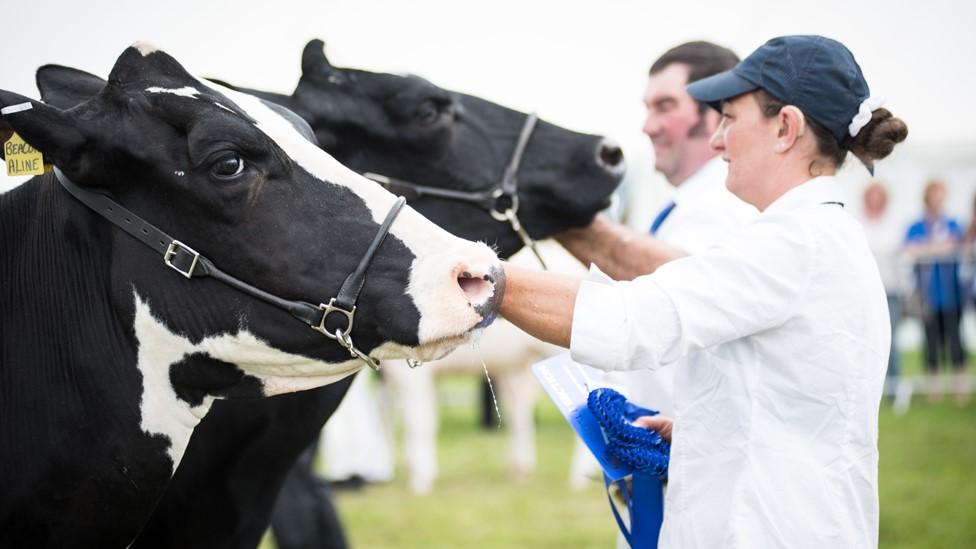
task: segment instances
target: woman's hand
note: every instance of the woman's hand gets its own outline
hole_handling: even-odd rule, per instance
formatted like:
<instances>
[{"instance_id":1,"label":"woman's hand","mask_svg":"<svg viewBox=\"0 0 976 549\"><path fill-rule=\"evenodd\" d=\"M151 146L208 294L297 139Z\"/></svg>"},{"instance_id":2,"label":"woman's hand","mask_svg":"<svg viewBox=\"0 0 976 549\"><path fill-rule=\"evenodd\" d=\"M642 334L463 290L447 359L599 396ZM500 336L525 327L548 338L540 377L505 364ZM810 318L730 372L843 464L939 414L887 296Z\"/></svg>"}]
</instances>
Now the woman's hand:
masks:
<instances>
[{"instance_id":1,"label":"woman's hand","mask_svg":"<svg viewBox=\"0 0 976 549\"><path fill-rule=\"evenodd\" d=\"M651 430L656 431L666 442L671 443L671 439L673 423L673 419L658 415L653 416L640 416L632 423L636 426L645 428Z\"/></svg>"}]
</instances>

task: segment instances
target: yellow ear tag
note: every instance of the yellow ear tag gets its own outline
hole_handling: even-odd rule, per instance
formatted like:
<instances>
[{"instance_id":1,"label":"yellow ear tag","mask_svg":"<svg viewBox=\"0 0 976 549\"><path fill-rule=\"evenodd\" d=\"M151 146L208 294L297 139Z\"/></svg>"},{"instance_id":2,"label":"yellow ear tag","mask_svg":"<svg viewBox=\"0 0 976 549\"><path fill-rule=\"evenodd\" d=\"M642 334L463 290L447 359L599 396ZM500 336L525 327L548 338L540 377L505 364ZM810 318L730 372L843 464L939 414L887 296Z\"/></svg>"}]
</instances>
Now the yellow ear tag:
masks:
<instances>
[{"instance_id":1,"label":"yellow ear tag","mask_svg":"<svg viewBox=\"0 0 976 549\"><path fill-rule=\"evenodd\" d=\"M41 152L35 149L25 142L16 132L12 136L3 146L5 162L8 176L41 175L45 173L45 169L43 156Z\"/></svg>"}]
</instances>

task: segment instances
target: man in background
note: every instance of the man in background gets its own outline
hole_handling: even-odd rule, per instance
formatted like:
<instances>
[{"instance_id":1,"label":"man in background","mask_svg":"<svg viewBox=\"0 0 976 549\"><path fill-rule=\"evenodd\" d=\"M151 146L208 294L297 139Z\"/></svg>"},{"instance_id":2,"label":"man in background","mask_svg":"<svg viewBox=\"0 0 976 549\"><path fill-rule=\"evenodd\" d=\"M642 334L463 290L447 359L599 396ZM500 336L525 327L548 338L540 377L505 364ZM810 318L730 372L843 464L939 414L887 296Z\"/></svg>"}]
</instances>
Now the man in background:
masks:
<instances>
[{"instance_id":1,"label":"man in background","mask_svg":"<svg viewBox=\"0 0 976 549\"><path fill-rule=\"evenodd\" d=\"M656 216L647 234L637 232L598 216L590 226L558 235L557 240L584 264L593 263L608 275L619 280L629 280L652 272L664 263L684 255L699 253L734 232L756 214L755 209L736 198L725 187L727 169L718 152L709 146L709 139L718 126L720 118L718 113L691 98L685 90L687 84L732 68L740 60L731 50L706 41L696 41L679 45L667 51L651 65L643 101L647 114L642 131L650 138L655 152L655 167L675 189L673 195ZM667 416L673 409L673 379L675 364L659 370L610 374L610 378L632 401L658 410Z\"/></svg>"},{"instance_id":2,"label":"man in background","mask_svg":"<svg viewBox=\"0 0 976 549\"><path fill-rule=\"evenodd\" d=\"M738 63L739 57L727 48L705 41L683 43L667 51L651 65L643 100L646 110L643 132L650 138L655 154L655 167L674 189L672 196L656 215L647 233L640 233L599 216L586 228L569 231L555 237L565 248L585 264L593 263L608 275L619 280L629 280L652 272L665 263L685 255L698 253L731 234L757 214L756 210L733 195L725 186L727 166L708 142L721 121L719 114L705 104L692 99L684 89L689 83L730 69ZM676 363L660 369L608 373L605 378L633 403L660 411L663 416L673 416L674 405L673 388ZM574 471L578 469L581 454L589 451L578 441L574 461ZM626 547L627 543L621 534L618 538L618 547Z\"/></svg>"}]
</instances>

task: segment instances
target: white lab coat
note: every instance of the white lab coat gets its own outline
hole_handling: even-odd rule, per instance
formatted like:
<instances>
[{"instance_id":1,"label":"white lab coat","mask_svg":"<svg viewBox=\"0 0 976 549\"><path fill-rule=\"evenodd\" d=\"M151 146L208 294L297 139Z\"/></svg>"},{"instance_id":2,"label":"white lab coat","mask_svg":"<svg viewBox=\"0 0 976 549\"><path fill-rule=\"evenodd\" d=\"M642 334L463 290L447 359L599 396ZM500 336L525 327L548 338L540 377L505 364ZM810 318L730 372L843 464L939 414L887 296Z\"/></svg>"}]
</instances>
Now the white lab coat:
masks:
<instances>
[{"instance_id":1,"label":"white lab coat","mask_svg":"<svg viewBox=\"0 0 976 549\"><path fill-rule=\"evenodd\" d=\"M575 360L609 370L657 367L687 357L675 374L675 416L665 520L660 539L661 548L769 547L850 548L876 547L878 534L877 467L877 419L890 340L887 307L880 275L858 222L841 206L826 203L844 200L834 177L818 177L788 191L732 239L701 254L677 260L631 282L589 281L582 284L575 306L571 350Z\"/></svg>"},{"instance_id":2,"label":"white lab coat","mask_svg":"<svg viewBox=\"0 0 976 549\"><path fill-rule=\"evenodd\" d=\"M741 227L756 217L757 213L755 208L739 199L726 188L727 166L719 155L707 162L690 177L677 187L672 197L675 207L660 226L654 236L667 245L692 255L702 252L735 234ZM621 372L608 372L604 381L618 389L631 401L671 417L674 412L674 383L675 369L680 366L680 361L657 369L644 369Z\"/></svg>"}]
</instances>

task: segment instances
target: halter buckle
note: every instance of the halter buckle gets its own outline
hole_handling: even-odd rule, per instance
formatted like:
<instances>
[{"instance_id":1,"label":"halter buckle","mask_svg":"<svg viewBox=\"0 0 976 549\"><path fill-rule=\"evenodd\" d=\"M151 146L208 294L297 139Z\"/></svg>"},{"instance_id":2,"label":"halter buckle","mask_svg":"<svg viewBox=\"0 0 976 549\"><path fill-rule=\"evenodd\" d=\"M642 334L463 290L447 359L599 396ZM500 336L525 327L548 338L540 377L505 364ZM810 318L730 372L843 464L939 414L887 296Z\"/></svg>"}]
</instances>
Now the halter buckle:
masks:
<instances>
[{"instance_id":1,"label":"halter buckle","mask_svg":"<svg viewBox=\"0 0 976 549\"><path fill-rule=\"evenodd\" d=\"M173 240L168 246L166 251L163 256L164 263L187 278L192 278L193 272L199 261L200 254L188 246L177 240ZM191 264L185 271L171 261L181 250L191 254L193 257Z\"/></svg>"},{"instance_id":2,"label":"halter buckle","mask_svg":"<svg viewBox=\"0 0 976 549\"><path fill-rule=\"evenodd\" d=\"M331 298L328 304L320 304L319 307L323 313L318 325L311 325L312 328L330 338L338 341L343 342L343 338L348 339L353 325L356 308L355 306L349 311L335 305L335 298ZM326 326L326 320L331 313L338 313L346 316L346 325L344 330L337 329L334 333L330 333Z\"/></svg>"}]
</instances>

